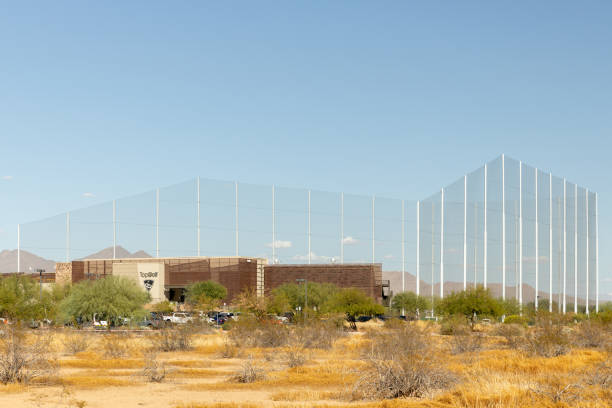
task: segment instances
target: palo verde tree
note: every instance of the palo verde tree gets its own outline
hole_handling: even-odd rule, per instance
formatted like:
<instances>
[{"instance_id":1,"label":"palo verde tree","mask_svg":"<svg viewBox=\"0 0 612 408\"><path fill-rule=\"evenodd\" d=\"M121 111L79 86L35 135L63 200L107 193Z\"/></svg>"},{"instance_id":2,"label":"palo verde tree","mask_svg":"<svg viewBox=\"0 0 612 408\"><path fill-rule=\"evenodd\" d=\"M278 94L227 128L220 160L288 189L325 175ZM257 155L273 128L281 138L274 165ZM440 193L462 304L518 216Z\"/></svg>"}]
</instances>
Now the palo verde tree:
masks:
<instances>
[{"instance_id":1,"label":"palo verde tree","mask_svg":"<svg viewBox=\"0 0 612 408\"><path fill-rule=\"evenodd\" d=\"M219 283L210 280L193 283L187 287L185 295L186 302L190 304L193 307L205 311L211 310L217 308L220 304L221 300L227 296L227 289Z\"/></svg>"},{"instance_id":2,"label":"palo verde tree","mask_svg":"<svg viewBox=\"0 0 612 408\"><path fill-rule=\"evenodd\" d=\"M304 308L306 305L309 310L320 310L322 306L336 295L339 289L335 284L327 283L307 282L307 288L302 284L289 283L281 285L271 291L271 297L269 305L269 311L275 313L279 313L296 310L299 307ZM307 290L307 305L306 302L306 288Z\"/></svg>"},{"instance_id":3,"label":"palo verde tree","mask_svg":"<svg viewBox=\"0 0 612 408\"><path fill-rule=\"evenodd\" d=\"M146 315L143 307L150 299L150 295L133 280L125 277L115 276L109 276L104 278L92 281L87 280L78 283L73 286L69 294L60 305L62 313L67 320L74 320L81 318L87 321L92 321L95 314L98 319L116 323L121 318L133 318Z\"/></svg>"},{"instance_id":4,"label":"palo verde tree","mask_svg":"<svg viewBox=\"0 0 612 408\"><path fill-rule=\"evenodd\" d=\"M418 295L412 292L402 292L393 297L391 305L392 309L400 312L404 310L407 316L418 318L420 313L431 308L431 302L429 298Z\"/></svg>"},{"instance_id":5,"label":"palo verde tree","mask_svg":"<svg viewBox=\"0 0 612 408\"><path fill-rule=\"evenodd\" d=\"M357 330L356 323L356 317L359 315L378 315L384 313L384 307L365 294L362 290L354 288L345 288L340 290L324 305L323 309L333 312L344 313L348 322L353 330Z\"/></svg>"},{"instance_id":6,"label":"palo verde tree","mask_svg":"<svg viewBox=\"0 0 612 408\"><path fill-rule=\"evenodd\" d=\"M437 307L437 311L444 316L464 315L470 322L473 329L476 317L488 317L499 318L504 312L504 304L499 300L492 296L489 290L480 285L475 288L469 288L464 291L452 293L439 300Z\"/></svg>"},{"instance_id":7,"label":"palo verde tree","mask_svg":"<svg viewBox=\"0 0 612 408\"><path fill-rule=\"evenodd\" d=\"M0 316L6 318L13 320L38 320L47 319L54 320L56 315L57 308L57 304L65 295L64 287L54 287L50 290L44 289L42 291L38 281L27 276L21 275L14 275L0 279Z\"/></svg>"}]
</instances>

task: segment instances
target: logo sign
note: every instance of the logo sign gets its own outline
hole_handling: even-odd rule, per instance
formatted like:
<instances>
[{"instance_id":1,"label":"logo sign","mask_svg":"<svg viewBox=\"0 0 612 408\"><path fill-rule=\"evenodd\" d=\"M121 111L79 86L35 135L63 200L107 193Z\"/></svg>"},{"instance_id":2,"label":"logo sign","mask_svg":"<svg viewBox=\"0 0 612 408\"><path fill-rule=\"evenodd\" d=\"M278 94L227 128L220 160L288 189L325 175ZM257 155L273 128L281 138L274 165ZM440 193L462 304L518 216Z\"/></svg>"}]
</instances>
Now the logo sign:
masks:
<instances>
[{"instance_id":1,"label":"logo sign","mask_svg":"<svg viewBox=\"0 0 612 408\"><path fill-rule=\"evenodd\" d=\"M146 290L150 292L150 291L153 286L154 282L155 281L151 279L147 279L145 280L144 281L144 285L146 289Z\"/></svg>"}]
</instances>

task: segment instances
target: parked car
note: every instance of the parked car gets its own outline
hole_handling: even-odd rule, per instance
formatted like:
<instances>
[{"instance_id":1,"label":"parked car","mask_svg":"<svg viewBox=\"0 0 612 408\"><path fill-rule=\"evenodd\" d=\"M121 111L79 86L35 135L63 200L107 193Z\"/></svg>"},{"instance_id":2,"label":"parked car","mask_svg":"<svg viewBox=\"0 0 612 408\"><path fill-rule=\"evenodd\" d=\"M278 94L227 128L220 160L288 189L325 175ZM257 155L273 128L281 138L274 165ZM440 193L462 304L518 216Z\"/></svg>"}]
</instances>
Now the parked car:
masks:
<instances>
[{"instance_id":1,"label":"parked car","mask_svg":"<svg viewBox=\"0 0 612 408\"><path fill-rule=\"evenodd\" d=\"M169 323L180 324L185 324L193 321L193 319L188 313L182 312L175 312L170 315L166 316L164 316L164 321Z\"/></svg>"},{"instance_id":2,"label":"parked car","mask_svg":"<svg viewBox=\"0 0 612 408\"><path fill-rule=\"evenodd\" d=\"M151 312L148 316L138 323L138 326L143 327L158 328L162 327L166 323L165 322L162 315L155 312Z\"/></svg>"},{"instance_id":3,"label":"parked car","mask_svg":"<svg viewBox=\"0 0 612 408\"><path fill-rule=\"evenodd\" d=\"M108 328L108 321L104 320L98 320L97 318L97 314L94 314L93 317L93 327L96 328Z\"/></svg>"}]
</instances>

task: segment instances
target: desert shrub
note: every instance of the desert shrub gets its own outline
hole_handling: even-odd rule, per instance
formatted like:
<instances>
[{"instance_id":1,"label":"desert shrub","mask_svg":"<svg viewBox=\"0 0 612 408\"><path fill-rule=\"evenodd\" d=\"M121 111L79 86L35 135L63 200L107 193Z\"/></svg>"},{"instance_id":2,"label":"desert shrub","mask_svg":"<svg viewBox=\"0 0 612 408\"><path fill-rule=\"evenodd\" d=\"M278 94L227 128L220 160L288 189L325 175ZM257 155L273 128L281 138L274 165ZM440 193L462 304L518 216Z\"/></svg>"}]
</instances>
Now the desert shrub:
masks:
<instances>
[{"instance_id":1,"label":"desert shrub","mask_svg":"<svg viewBox=\"0 0 612 408\"><path fill-rule=\"evenodd\" d=\"M51 341L50 337L43 335L37 335L34 341L27 341L25 332L19 329L8 327L4 329L3 335L0 339L0 382L4 384L13 383L28 383L33 379L39 377L47 377L53 375L57 369L57 366L51 358L49 351Z\"/></svg>"},{"instance_id":2,"label":"desert shrub","mask_svg":"<svg viewBox=\"0 0 612 408\"><path fill-rule=\"evenodd\" d=\"M193 326L185 324L172 328L163 329L156 332L151 338L152 345L154 350L165 352L174 351L181 351L190 349L192 343L195 330Z\"/></svg>"},{"instance_id":3,"label":"desert shrub","mask_svg":"<svg viewBox=\"0 0 612 408\"><path fill-rule=\"evenodd\" d=\"M537 327L533 330L527 333L525 337L524 347L529 354L545 357L553 357L565 354L569 351L570 347L569 337L562 324L552 318L539 318L537 321Z\"/></svg>"},{"instance_id":4,"label":"desert shrub","mask_svg":"<svg viewBox=\"0 0 612 408\"><path fill-rule=\"evenodd\" d=\"M604 325L597 321L591 320L587 320L578 324L573 333L572 339L573 343L581 347L594 348L606 348L612 340L610 333L607 332Z\"/></svg>"},{"instance_id":5,"label":"desert shrub","mask_svg":"<svg viewBox=\"0 0 612 408\"><path fill-rule=\"evenodd\" d=\"M612 386L612 363L609 361L605 361L600 364L593 370L589 372L585 381L589 385L599 386L605 389L610 389Z\"/></svg>"},{"instance_id":6,"label":"desert shrub","mask_svg":"<svg viewBox=\"0 0 612 408\"><path fill-rule=\"evenodd\" d=\"M508 346L512 349L518 349L523 343L524 336L526 331L524 326L519 324L507 324L505 323L497 326L494 332L495 335L503 337L506 341Z\"/></svg>"},{"instance_id":7,"label":"desert shrub","mask_svg":"<svg viewBox=\"0 0 612 408\"><path fill-rule=\"evenodd\" d=\"M391 334L387 332L375 331L368 332L366 338L370 341L364 344L362 351L362 356L367 359L388 360L395 360L405 355L418 354L424 352L428 346L428 331L414 324L407 324L400 329L395 331Z\"/></svg>"},{"instance_id":8,"label":"desert shrub","mask_svg":"<svg viewBox=\"0 0 612 408\"><path fill-rule=\"evenodd\" d=\"M126 357L129 353L129 344L128 346L129 337L126 335L113 333L111 334L104 334L102 341L102 348L103 354L105 358L110 358L114 359Z\"/></svg>"},{"instance_id":9,"label":"desert shrub","mask_svg":"<svg viewBox=\"0 0 612 408\"><path fill-rule=\"evenodd\" d=\"M352 390L352 399L388 399L404 397L423 397L433 390L439 390L447 388L456 381L456 376L443 368L439 361L425 354L420 356L413 355L395 360L370 360L365 374L357 381Z\"/></svg>"},{"instance_id":10,"label":"desert shrub","mask_svg":"<svg viewBox=\"0 0 612 408\"><path fill-rule=\"evenodd\" d=\"M288 348L285 352L285 357L287 363L290 368L298 367L304 365L307 359L305 354L304 347L297 345Z\"/></svg>"},{"instance_id":11,"label":"desert shrub","mask_svg":"<svg viewBox=\"0 0 612 408\"><path fill-rule=\"evenodd\" d=\"M89 336L81 332L73 333L64 337L63 342L63 347L66 353L75 354L81 352L86 351L90 343L90 339Z\"/></svg>"},{"instance_id":12,"label":"desert shrub","mask_svg":"<svg viewBox=\"0 0 612 408\"><path fill-rule=\"evenodd\" d=\"M237 357L240 353L240 349L235 345L231 342L226 339L223 344L223 346L221 349L220 354L222 358L233 358Z\"/></svg>"},{"instance_id":13,"label":"desert shrub","mask_svg":"<svg viewBox=\"0 0 612 408\"><path fill-rule=\"evenodd\" d=\"M452 315L444 318L440 324L440 334L445 335L462 335L468 333L470 330L467 319L461 315Z\"/></svg>"},{"instance_id":14,"label":"desert shrub","mask_svg":"<svg viewBox=\"0 0 612 408\"><path fill-rule=\"evenodd\" d=\"M242 316L240 320L234 323L229 333L229 339L236 345L240 347L280 347L286 345L288 340L288 327L275 320L259 320L252 317Z\"/></svg>"},{"instance_id":15,"label":"desert shrub","mask_svg":"<svg viewBox=\"0 0 612 408\"><path fill-rule=\"evenodd\" d=\"M293 344L299 344L305 348L312 348L329 349L337 339L346 335L343 324L344 319L330 319L322 320L315 319L311 320L306 320L304 323L294 326L288 330L289 334L288 343Z\"/></svg>"},{"instance_id":16,"label":"desert shrub","mask_svg":"<svg viewBox=\"0 0 612 408\"><path fill-rule=\"evenodd\" d=\"M534 386L530 388L530 392L544 397L555 404L560 404L560 406L569 406L567 404L575 405L572 403L579 399L582 387L578 384L568 383L566 378L564 376L554 375L547 375L539 382Z\"/></svg>"},{"instance_id":17,"label":"desert shrub","mask_svg":"<svg viewBox=\"0 0 612 408\"><path fill-rule=\"evenodd\" d=\"M251 356L243 363L240 370L231 377L232 381L240 383L251 383L265 378L265 371L254 362Z\"/></svg>"},{"instance_id":18,"label":"desert shrub","mask_svg":"<svg viewBox=\"0 0 612 408\"><path fill-rule=\"evenodd\" d=\"M612 310L604 310L593 315L593 318L603 324L608 326L612 325Z\"/></svg>"},{"instance_id":19,"label":"desert shrub","mask_svg":"<svg viewBox=\"0 0 612 408\"><path fill-rule=\"evenodd\" d=\"M529 320L526 316L514 315L510 315L504 318L504 324L513 325L521 325L525 326L529 324Z\"/></svg>"},{"instance_id":20,"label":"desert shrub","mask_svg":"<svg viewBox=\"0 0 612 408\"><path fill-rule=\"evenodd\" d=\"M154 382L159 383L163 381L166 377L167 373L165 366L163 362L159 362L155 353L149 353L145 355L144 368L143 366L142 375L146 378L148 382Z\"/></svg>"},{"instance_id":21,"label":"desert shrub","mask_svg":"<svg viewBox=\"0 0 612 408\"><path fill-rule=\"evenodd\" d=\"M458 354L479 351L482 347L482 338L480 335L472 333L467 333L463 334L459 334L451 337L450 341L451 349L451 354Z\"/></svg>"},{"instance_id":22,"label":"desert shrub","mask_svg":"<svg viewBox=\"0 0 612 408\"><path fill-rule=\"evenodd\" d=\"M407 322L398 318L391 318L384 321L384 328L393 330L396 329L401 329L406 323Z\"/></svg>"},{"instance_id":23,"label":"desert shrub","mask_svg":"<svg viewBox=\"0 0 612 408\"><path fill-rule=\"evenodd\" d=\"M446 388L456 381L456 376L446 369L443 362L431 344L429 331L414 324L407 324L400 329L390 332L370 332L366 335L369 341L364 347L362 353L368 364L363 376L355 384L350 395L354 399L382 399L404 397L421 397L433 390Z\"/></svg>"}]
</instances>

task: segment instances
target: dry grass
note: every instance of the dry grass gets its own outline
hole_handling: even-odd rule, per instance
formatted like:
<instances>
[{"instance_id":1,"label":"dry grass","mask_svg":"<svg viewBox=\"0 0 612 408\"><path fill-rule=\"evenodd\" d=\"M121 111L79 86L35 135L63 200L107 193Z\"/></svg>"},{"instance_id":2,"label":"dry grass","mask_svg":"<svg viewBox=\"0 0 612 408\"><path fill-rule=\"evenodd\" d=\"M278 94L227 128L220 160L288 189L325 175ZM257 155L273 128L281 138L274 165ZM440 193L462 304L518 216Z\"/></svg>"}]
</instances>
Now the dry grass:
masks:
<instances>
[{"instance_id":1,"label":"dry grass","mask_svg":"<svg viewBox=\"0 0 612 408\"><path fill-rule=\"evenodd\" d=\"M64 385L70 386L78 388L94 388L114 386L129 386L134 385L133 381L106 376L91 376L76 375L72 376L67 376L60 379L61 383Z\"/></svg>"},{"instance_id":2,"label":"dry grass","mask_svg":"<svg viewBox=\"0 0 612 408\"><path fill-rule=\"evenodd\" d=\"M193 333L191 349L158 353L156 362L167 370L166 379L174 385L151 383L142 375L146 353L150 352L152 333L137 335L116 335L127 351L124 358L104 358L104 346L108 333L91 333L65 330L52 333L54 337L50 348L52 357L59 358L59 371L56 378L42 376L25 385L0 386L0 395L6 394L8 399L23 398L24 404L33 388L44 386L44 390L98 390L116 386L114 393L138 393L144 387L164 393L170 389L198 392L195 397L203 404L186 404L176 406L183 408L319 407L384 408L437 408L464 407L489 408L526 407L565 408L570 407L589 408L610 407L612 399L612 361L610 351L605 342L611 332L584 324L566 326L557 332L558 325L542 323L536 328L514 327L510 325L494 325L477 329L477 335L482 347L477 353L471 353L472 347L455 346L462 339L460 324L453 336L439 335L439 326L421 322L384 324L360 325L361 332L337 335L331 343L319 342L319 335L292 332L292 327L279 330L289 336L281 346L271 346L268 341L277 342L276 333L271 334L266 342L250 345L230 343L240 353L223 358L222 353L230 333L221 331L211 334ZM375 393L371 400L349 402L350 393L361 378L381 374L369 361L375 359L381 367L392 367L395 376L405 354L425 353L436 367L454 375L459 381L442 389L416 393ZM523 333L532 335L548 332L562 334L566 354L549 357L523 348ZM231 378L247 360L242 356L250 356L253 366L265 371L266 376L249 383L232 382ZM89 340L87 350L67 357L65 347L66 342L83 343L73 337L80 334ZM39 334L30 332L27 344L33 344ZM307 341L316 348L305 348L296 339ZM420 397L388 399L399 395L420 395ZM406 378L406 372L399 371L400 385ZM458 354L451 354L452 346L459 347ZM182 396L175 401L190 401ZM212 394L219 402L212 403ZM202 391L220 391L213 394Z\"/></svg>"}]
</instances>

